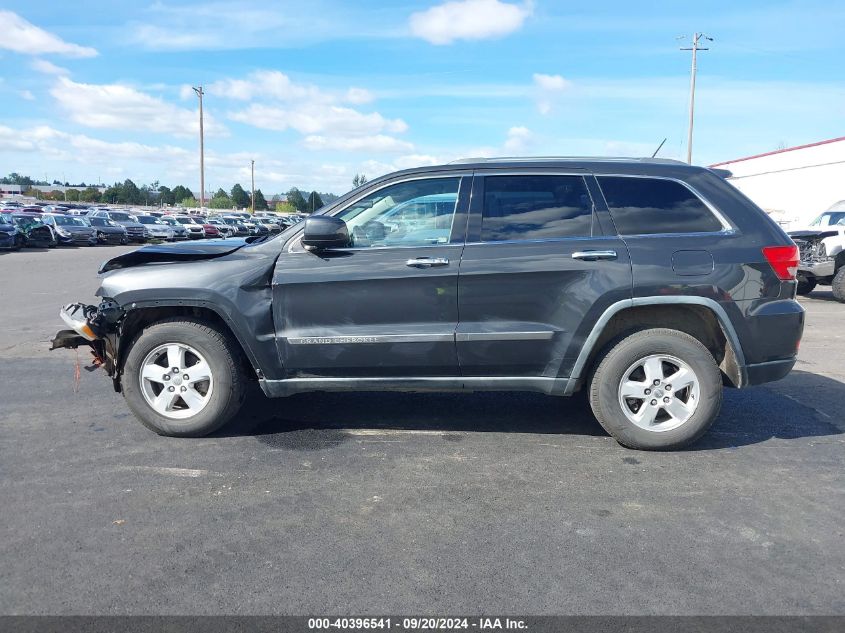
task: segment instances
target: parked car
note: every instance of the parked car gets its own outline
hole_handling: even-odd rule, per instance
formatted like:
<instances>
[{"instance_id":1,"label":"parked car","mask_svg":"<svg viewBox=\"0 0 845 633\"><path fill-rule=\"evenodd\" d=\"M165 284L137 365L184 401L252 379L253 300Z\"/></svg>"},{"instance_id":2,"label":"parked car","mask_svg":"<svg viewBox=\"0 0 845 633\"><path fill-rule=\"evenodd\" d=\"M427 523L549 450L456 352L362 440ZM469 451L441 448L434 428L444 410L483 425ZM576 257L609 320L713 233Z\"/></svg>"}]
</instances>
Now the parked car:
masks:
<instances>
[{"instance_id":1,"label":"parked car","mask_svg":"<svg viewBox=\"0 0 845 633\"><path fill-rule=\"evenodd\" d=\"M236 232L236 229L228 224L218 217L208 219L208 223L216 227L220 235L227 238L230 237L235 236Z\"/></svg>"},{"instance_id":2,"label":"parked car","mask_svg":"<svg viewBox=\"0 0 845 633\"><path fill-rule=\"evenodd\" d=\"M146 241L148 232L144 224L139 223L136 217L128 212L108 209L106 210L99 209L88 212L90 217L101 217L109 219L122 226L126 229L129 240L133 241L142 242Z\"/></svg>"},{"instance_id":3,"label":"parked car","mask_svg":"<svg viewBox=\"0 0 845 633\"><path fill-rule=\"evenodd\" d=\"M203 229L205 238L220 238L221 234L217 226L213 224L207 222L202 225Z\"/></svg>"},{"instance_id":4,"label":"parked car","mask_svg":"<svg viewBox=\"0 0 845 633\"><path fill-rule=\"evenodd\" d=\"M24 236L24 241L23 246L28 247L51 248L56 245L56 239L51 228L43 223L38 215L18 213L13 213L10 217Z\"/></svg>"},{"instance_id":5,"label":"parked car","mask_svg":"<svg viewBox=\"0 0 845 633\"><path fill-rule=\"evenodd\" d=\"M235 230L235 236L244 237L250 235L251 233L250 229L243 223L242 218L235 216L224 216L220 219Z\"/></svg>"},{"instance_id":6,"label":"parked car","mask_svg":"<svg viewBox=\"0 0 845 633\"><path fill-rule=\"evenodd\" d=\"M25 238L22 232L15 223L10 214L6 213L0 213L0 249L19 250L24 244Z\"/></svg>"},{"instance_id":7,"label":"parked car","mask_svg":"<svg viewBox=\"0 0 845 633\"><path fill-rule=\"evenodd\" d=\"M175 240L175 233L172 227L167 223L152 215L140 215L136 217L139 223L143 224L147 228L148 237L167 241L171 241Z\"/></svg>"},{"instance_id":8,"label":"parked car","mask_svg":"<svg viewBox=\"0 0 845 633\"><path fill-rule=\"evenodd\" d=\"M95 230L98 243L103 244L128 244L128 234L126 228L107 218L94 216L80 218Z\"/></svg>"},{"instance_id":9,"label":"parked car","mask_svg":"<svg viewBox=\"0 0 845 633\"><path fill-rule=\"evenodd\" d=\"M800 261L798 267L798 294L805 295L813 291L818 284L830 285L834 298L841 302L845 302L845 201L841 201L817 217L803 230L793 230L788 233L798 246L800 251Z\"/></svg>"},{"instance_id":10,"label":"parked car","mask_svg":"<svg viewBox=\"0 0 845 633\"><path fill-rule=\"evenodd\" d=\"M798 249L786 234L718 172L664 159L482 159L403 171L366 183L278 237L219 240L202 244L150 246L113 258L101 267L100 305L71 304L60 312L71 329L58 332L52 347L92 346L137 419L160 435L197 436L213 432L237 414L252 379L272 398L306 391L393 390L525 390L568 396L584 388L597 421L622 445L643 449L672 449L692 443L704 434L719 413L724 383L741 389L784 377L795 365L805 312L795 298ZM436 214L396 214L396 205L428 205L431 196L453 196L455 204L435 204Z\"/></svg>"},{"instance_id":11,"label":"parked car","mask_svg":"<svg viewBox=\"0 0 845 633\"><path fill-rule=\"evenodd\" d=\"M188 239L189 235L186 226L179 222L174 216L165 214L160 217L161 221L169 225L174 230L174 240L178 241Z\"/></svg>"},{"instance_id":12,"label":"parked car","mask_svg":"<svg viewBox=\"0 0 845 633\"><path fill-rule=\"evenodd\" d=\"M176 216L171 216L186 229L189 239L203 239L205 236L205 232L202 225L197 222L193 217L186 215L178 215Z\"/></svg>"},{"instance_id":13,"label":"parked car","mask_svg":"<svg viewBox=\"0 0 845 633\"><path fill-rule=\"evenodd\" d=\"M96 231L79 218L61 214L45 213L40 217L44 223L53 229L54 234L59 245L64 245L95 246L97 243L97 238Z\"/></svg>"}]
</instances>

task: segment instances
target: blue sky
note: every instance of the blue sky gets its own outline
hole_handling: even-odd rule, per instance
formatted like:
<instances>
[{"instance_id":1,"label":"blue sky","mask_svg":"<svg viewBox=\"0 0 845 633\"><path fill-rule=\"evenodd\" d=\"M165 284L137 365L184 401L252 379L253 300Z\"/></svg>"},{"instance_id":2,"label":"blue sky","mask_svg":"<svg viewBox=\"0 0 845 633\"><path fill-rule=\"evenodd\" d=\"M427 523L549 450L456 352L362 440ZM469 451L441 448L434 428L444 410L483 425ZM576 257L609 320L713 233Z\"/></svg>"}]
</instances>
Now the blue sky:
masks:
<instances>
[{"instance_id":1,"label":"blue sky","mask_svg":"<svg viewBox=\"0 0 845 633\"><path fill-rule=\"evenodd\" d=\"M665 136L664 157L685 157L690 56L675 37L698 30L714 36L710 51L700 53L694 162L706 164L845 134L845 5L841 2L589 2L477 0L393 2L358 0L176 2L114 1L10 1L0 6L0 173L19 172L39 178L111 182L131 177L138 185L155 181L198 189L196 99L189 86L205 85L207 189L228 188L236 181L249 185L249 159L256 159L256 185L266 193L284 192L291 186L340 193L349 189L355 172L376 176L394 169L480 155L650 155Z\"/></svg>"}]
</instances>

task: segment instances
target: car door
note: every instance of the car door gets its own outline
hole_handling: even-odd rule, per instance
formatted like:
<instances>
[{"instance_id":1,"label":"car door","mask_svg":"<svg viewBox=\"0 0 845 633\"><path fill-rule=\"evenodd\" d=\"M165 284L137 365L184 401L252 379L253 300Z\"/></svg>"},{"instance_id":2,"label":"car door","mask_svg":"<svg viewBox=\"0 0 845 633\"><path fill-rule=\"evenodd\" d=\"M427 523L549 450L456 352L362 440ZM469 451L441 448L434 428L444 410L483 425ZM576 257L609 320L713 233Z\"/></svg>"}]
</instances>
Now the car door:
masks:
<instances>
[{"instance_id":1,"label":"car door","mask_svg":"<svg viewBox=\"0 0 845 633\"><path fill-rule=\"evenodd\" d=\"M478 170L474 180L467 243L461 260L458 293L460 319L456 336L459 364L462 376L492 376L548 379L566 378L589 331L604 310L614 302L631 297L633 275L626 244L612 231L612 222L592 201L597 194L592 176L575 170L568 172Z\"/></svg>"},{"instance_id":2,"label":"car door","mask_svg":"<svg viewBox=\"0 0 845 633\"><path fill-rule=\"evenodd\" d=\"M368 188L333 215L346 221L352 241L349 248L316 252L305 251L297 237L278 258L273 277L273 305L278 351L287 377L346 377L457 376L458 370L454 336L457 323L457 277L466 228L466 210L471 184L471 172L457 171L395 180Z\"/></svg>"}]
</instances>

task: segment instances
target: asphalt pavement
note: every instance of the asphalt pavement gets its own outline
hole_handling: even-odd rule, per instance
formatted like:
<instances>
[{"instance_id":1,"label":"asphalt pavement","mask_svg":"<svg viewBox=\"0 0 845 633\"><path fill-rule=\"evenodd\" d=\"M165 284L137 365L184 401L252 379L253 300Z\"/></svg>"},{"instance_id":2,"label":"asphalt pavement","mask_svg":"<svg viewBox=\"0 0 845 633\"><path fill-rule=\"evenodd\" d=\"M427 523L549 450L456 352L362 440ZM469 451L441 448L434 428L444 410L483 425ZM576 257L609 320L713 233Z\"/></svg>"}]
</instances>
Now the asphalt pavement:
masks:
<instances>
[{"instance_id":1,"label":"asphalt pavement","mask_svg":"<svg viewBox=\"0 0 845 633\"><path fill-rule=\"evenodd\" d=\"M159 438L136 422L104 373L83 371L76 384L74 351L48 351L49 341L62 325L56 313L64 302L93 299L98 264L126 246L0 253L0 614L492 614L845 614L845 337L842 326L845 309L824 288L805 299L807 326L796 370L784 381L743 391L727 390L722 413L710 433L690 450L670 453L635 452L621 448L594 422L582 398L560 399L531 394L306 394L269 402L257 393L234 426L205 440Z\"/></svg>"}]
</instances>

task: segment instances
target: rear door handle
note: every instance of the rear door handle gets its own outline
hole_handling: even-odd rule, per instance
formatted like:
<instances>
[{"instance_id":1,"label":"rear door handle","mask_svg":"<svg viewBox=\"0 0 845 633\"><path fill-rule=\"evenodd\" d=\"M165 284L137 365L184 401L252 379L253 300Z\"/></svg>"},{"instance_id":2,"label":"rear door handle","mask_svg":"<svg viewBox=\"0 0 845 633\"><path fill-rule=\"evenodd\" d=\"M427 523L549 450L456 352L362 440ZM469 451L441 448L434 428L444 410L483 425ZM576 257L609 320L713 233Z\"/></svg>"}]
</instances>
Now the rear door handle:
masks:
<instances>
[{"instance_id":1,"label":"rear door handle","mask_svg":"<svg viewBox=\"0 0 845 633\"><path fill-rule=\"evenodd\" d=\"M447 266L450 261L446 258L441 258L422 257L414 259L410 259L406 261L406 265L410 267L421 268L427 268L439 266Z\"/></svg>"},{"instance_id":2,"label":"rear door handle","mask_svg":"<svg viewBox=\"0 0 845 633\"><path fill-rule=\"evenodd\" d=\"M571 258L587 261L592 261L610 259L617 259L617 254L615 250L588 250L586 251L577 251L571 254Z\"/></svg>"}]
</instances>

